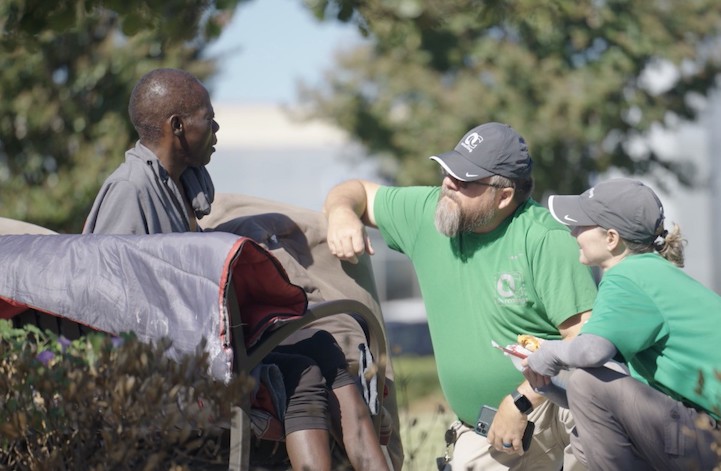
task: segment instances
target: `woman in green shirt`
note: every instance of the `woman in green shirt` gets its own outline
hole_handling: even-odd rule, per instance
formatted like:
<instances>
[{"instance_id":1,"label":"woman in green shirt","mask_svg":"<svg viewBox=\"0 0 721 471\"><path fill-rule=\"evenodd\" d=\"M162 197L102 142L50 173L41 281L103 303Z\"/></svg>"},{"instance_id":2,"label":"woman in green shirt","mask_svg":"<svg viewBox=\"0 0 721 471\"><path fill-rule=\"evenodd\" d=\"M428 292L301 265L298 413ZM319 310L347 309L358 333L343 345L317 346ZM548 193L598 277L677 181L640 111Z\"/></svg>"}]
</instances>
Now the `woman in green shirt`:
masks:
<instances>
[{"instance_id":1,"label":"woman in green shirt","mask_svg":"<svg viewBox=\"0 0 721 471\"><path fill-rule=\"evenodd\" d=\"M721 297L683 272L683 242L678 225L674 225L670 233L664 229L663 206L655 193L639 181L627 179L613 179L601 183L580 195L551 196L548 207L557 221L570 226L580 248L580 261L587 265L601 267L603 276L590 318L581 329L580 335L570 342L547 341L525 361L527 367L524 373L534 387L543 389L560 370L575 368L567 384L567 399L579 433L573 451L592 470L711 470L720 460L712 446L719 436L718 427L721 399L721 333L717 327L721 319ZM628 375L602 365L611 360L618 360L627 366Z\"/></svg>"}]
</instances>

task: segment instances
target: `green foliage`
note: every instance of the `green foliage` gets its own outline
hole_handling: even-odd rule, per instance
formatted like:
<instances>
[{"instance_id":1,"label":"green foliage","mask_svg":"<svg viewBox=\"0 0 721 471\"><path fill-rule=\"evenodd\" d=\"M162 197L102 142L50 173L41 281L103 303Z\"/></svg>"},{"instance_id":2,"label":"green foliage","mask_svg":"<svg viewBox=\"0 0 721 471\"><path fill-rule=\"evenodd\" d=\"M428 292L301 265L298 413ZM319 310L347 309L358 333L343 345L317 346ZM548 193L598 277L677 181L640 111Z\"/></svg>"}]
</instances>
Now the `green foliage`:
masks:
<instances>
[{"instance_id":1,"label":"green foliage","mask_svg":"<svg viewBox=\"0 0 721 471\"><path fill-rule=\"evenodd\" d=\"M398 356L393 359L393 364L398 398L401 438L404 445L404 468L412 471L429 469L436 457L441 456L444 450L444 433L448 426L455 419L443 396L438 379L434 356Z\"/></svg>"},{"instance_id":2,"label":"green foliage","mask_svg":"<svg viewBox=\"0 0 721 471\"><path fill-rule=\"evenodd\" d=\"M396 378L396 385L398 392L398 402L399 408L405 408L410 407L412 403L426 399L430 397L439 397L440 389L434 356L398 356L393 359L393 366Z\"/></svg>"},{"instance_id":3,"label":"green foliage","mask_svg":"<svg viewBox=\"0 0 721 471\"><path fill-rule=\"evenodd\" d=\"M247 0L155 0L151 1L95 0L64 0L49 3L36 0L0 0L0 146L0 210L3 216L30 222L62 232L79 232L93 200L103 180L122 160L125 151L137 137L127 117L127 105L132 88L139 77L155 67L185 68L203 80L214 72L214 62L200 58L206 45L218 36L238 4Z\"/></svg>"},{"instance_id":4,"label":"green foliage","mask_svg":"<svg viewBox=\"0 0 721 471\"><path fill-rule=\"evenodd\" d=\"M119 339L99 334L89 335L72 342L41 331L35 325L16 330L8 320L0 320L0 432L0 467L4 469L175 469L209 468L214 465L227 468L227 450L222 454L220 427L228 421L232 405L238 405L253 385L250 379L237 377L225 385L209 377L207 354L201 345L195 355L188 356L176 363L164 357L170 342L163 340L154 345L143 344L130 334Z\"/></svg>"},{"instance_id":5,"label":"green foliage","mask_svg":"<svg viewBox=\"0 0 721 471\"><path fill-rule=\"evenodd\" d=\"M310 114L338 123L370 151L398 167L390 175L399 183L436 184L439 180L437 166L426 160L431 154L452 149L464 133L473 126L490 121L508 122L527 139L534 159L537 191L578 192L587 188L589 176L614 166L636 174L664 168L683 183L691 183L693 174L686 166L666 161L651 148L633 144L657 127L671 129L697 116L699 100L715 86L721 65L719 38L721 31L721 3L715 0L696 0L689 2L610 0L518 0L504 1L458 0L441 1L431 0L318 0L310 2L317 15L356 23L369 40L367 45L339 56L336 71L331 71L322 87L303 89L302 97ZM658 86L649 81L649 73L664 66L675 73L671 86Z\"/></svg>"}]
</instances>

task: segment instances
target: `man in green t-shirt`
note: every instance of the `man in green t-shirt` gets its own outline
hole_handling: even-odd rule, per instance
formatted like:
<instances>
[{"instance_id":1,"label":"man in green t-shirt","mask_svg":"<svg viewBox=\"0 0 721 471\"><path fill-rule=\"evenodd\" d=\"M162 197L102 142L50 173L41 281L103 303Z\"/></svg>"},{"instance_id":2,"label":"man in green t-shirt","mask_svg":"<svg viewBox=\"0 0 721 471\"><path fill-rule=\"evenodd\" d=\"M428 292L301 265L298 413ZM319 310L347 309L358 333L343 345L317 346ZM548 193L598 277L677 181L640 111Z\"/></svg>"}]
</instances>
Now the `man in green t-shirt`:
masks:
<instances>
[{"instance_id":1,"label":"man in green t-shirt","mask_svg":"<svg viewBox=\"0 0 721 471\"><path fill-rule=\"evenodd\" d=\"M389 247L407 255L414 265L424 300L440 381L445 397L459 420L450 427L456 441L446 470L502 470L513 469L566 470L583 469L570 452L569 435L574 423L568 411L549 402L533 390L510 360L491 346L493 339L501 344L515 343L519 334L531 334L544 339L572 338L578 333L590 310L597 290L590 271L578 262L578 249L568 230L554 220L548 211L529 198L533 185L532 162L526 142L510 125L489 123L470 129L452 151L430 157L442 167L444 176L441 187L384 187L367 181L351 180L334 187L328 195L323 209L328 219L328 244L333 254L342 259L353 261L360 252L374 253L364 226L378 227ZM473 430L483 406L498 408L486 437ZM524 453L522 439L529 420L536 425L529 449Z\"/></svg>"}]
</instances>

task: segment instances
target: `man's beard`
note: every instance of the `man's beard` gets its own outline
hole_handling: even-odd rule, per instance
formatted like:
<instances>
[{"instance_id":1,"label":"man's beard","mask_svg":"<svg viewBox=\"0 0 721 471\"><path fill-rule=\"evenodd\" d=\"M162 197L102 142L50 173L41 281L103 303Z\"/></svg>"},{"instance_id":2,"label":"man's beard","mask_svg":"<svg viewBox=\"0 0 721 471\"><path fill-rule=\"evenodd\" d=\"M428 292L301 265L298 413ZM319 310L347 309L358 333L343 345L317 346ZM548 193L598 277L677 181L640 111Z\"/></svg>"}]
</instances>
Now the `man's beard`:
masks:
<instances>
[{"instance_id":1,"label":"man's beard","mask_svg":"<svg viewBox=\"0 0 721 471\"><path fill-rule=\"evenodd\" d=\"M493 220L495 213L492 206L488 204L476 207L469 211L464 211L453 193L443 188L438 201L435 214L435 225L438 231L448 237L453 237L462 232L472 232L478 228L488 225Z\"/></svg>"}]
</instances>

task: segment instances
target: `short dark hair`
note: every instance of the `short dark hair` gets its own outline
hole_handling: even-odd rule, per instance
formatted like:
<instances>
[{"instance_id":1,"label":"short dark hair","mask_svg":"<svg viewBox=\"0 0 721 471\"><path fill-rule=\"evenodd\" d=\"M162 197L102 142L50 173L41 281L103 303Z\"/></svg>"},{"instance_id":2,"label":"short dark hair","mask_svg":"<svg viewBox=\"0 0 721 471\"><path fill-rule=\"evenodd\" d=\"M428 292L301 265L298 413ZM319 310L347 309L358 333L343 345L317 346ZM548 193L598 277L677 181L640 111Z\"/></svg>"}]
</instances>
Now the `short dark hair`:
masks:
<instances>
[{"instance_id":1,"label":"short dark hair","mask_svg":"<svg viewBox=\"0 0 721 471\"><path fill-rule=\"evenodd\" d=\"M185 118L190 115L205 103L203 93L198 93L198 89L206 90L195 76L183 70L166 68L160 68L143 75L132 90L128 109L131 121L141 140L151 143L159 141L162 136L163 122L175 113Z\"/></svg>"}]
</instances>

